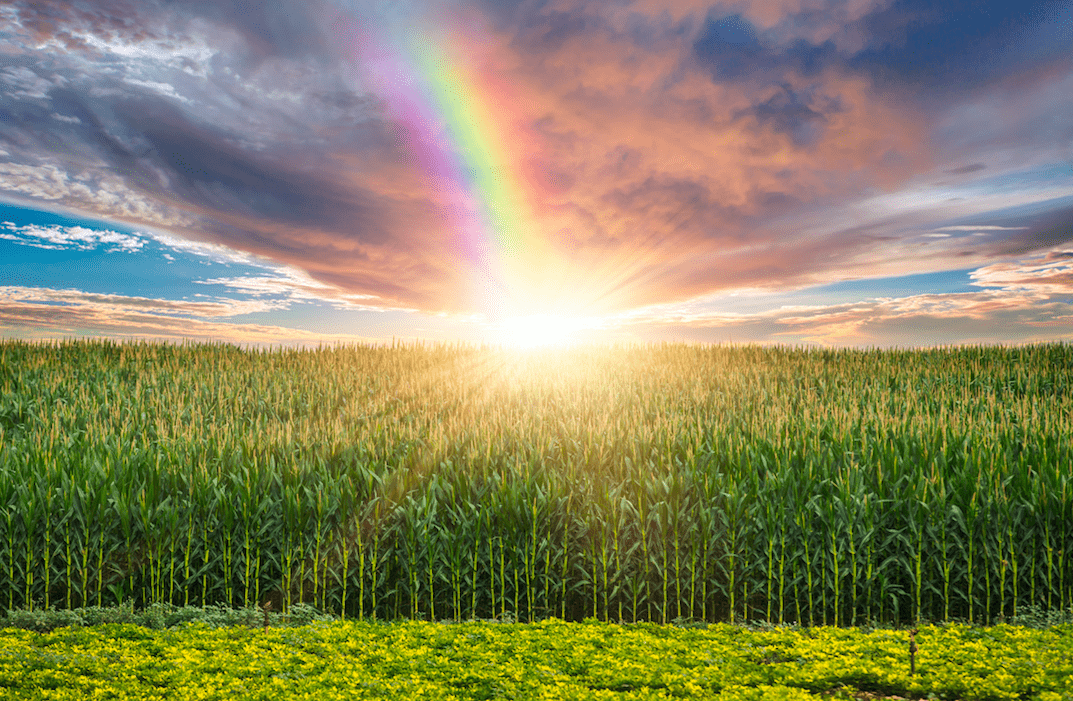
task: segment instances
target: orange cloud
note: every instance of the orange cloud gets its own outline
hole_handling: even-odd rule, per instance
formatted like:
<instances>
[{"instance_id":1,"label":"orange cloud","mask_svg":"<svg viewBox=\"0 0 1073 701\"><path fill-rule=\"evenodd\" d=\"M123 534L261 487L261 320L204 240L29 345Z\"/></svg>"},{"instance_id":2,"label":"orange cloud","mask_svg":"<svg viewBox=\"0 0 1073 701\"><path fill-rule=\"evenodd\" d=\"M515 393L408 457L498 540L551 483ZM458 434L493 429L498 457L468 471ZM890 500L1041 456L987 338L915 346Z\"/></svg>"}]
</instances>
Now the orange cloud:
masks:
<instances>
[{"instance_id":1,"label":"orange cloud","mask_svg":"<svg viewBox=\"0 0 1073 701\"><path fill-rule=\"evenodd\" d=\"M789 307L748 314L729 314L694 308L677 310L657 307L622 320L634 337L653 339L686 337L705 342L740 342L806 344L846 347L865 347L898 345L913 346L962 343L989 344L1065 340L1073 340L1073 299L1052 299L1037 296L999 291L983 291L975 293L919 295L895 299L876 299L846 304Z\"/></svg>"},{"instance_id":2,"label":"orange cloud","mask_svg":"<svg viewBox=\"0 0 1073 701\"><path fill-rule=\"evenodd\" d=\"M1073 250L1054 250L1044 254L1010 262L997 263L978 269L971 274L975 284L988 287L999 287L1009 290L1021 290L1050 295L1073 294Z\"/></svg>"},{"instance_id":3,"label":"orange cloud","mask_svg":"<svg viewBox=\"0 0 1073 701\"><path fill-rule=\"evenodd\" d=\"M550 177L551 187L537 182L531 193L540 203L534 228L551 238L560 252L553 269L570 271L563 287L575 295L615 307L680 298L723 288L765 282L765 271L795 257L794 251L779 252L777 243L796 234L790 215L796 210L853 197L870 188L890 189L930 164L922 145L926 140L923 122L912 109L885 101L865 79L832 69L807 77L788 69L780 84L759 86L742 83L719 83L669 35L640 47L611 29L586 26L584 32L566 34L550 44L540 33L502 40L496 62L520 97L526 142L553 171L568 177ZM837 265L838 250L826 249L827 265ZM749 251L737 261L737 251Z\"/></svg>"},{"instance_id":4,"label":"orange cloud","mask_svg":"<svg viewBox=\"0 0 1073 701\"><path fill-rule=\"evenodd\" d=\"M274 303L261 301L187 302L83 293L76 290L58 290L35 288L0 287L0 337L34 339L81 337L85 336L168 341L220 341L245 345L315 345L323 343L367 343L379 340L350 334L318 333L269 325L224 322L217 318L270 310Z\"/></svg>"}]
</instances>

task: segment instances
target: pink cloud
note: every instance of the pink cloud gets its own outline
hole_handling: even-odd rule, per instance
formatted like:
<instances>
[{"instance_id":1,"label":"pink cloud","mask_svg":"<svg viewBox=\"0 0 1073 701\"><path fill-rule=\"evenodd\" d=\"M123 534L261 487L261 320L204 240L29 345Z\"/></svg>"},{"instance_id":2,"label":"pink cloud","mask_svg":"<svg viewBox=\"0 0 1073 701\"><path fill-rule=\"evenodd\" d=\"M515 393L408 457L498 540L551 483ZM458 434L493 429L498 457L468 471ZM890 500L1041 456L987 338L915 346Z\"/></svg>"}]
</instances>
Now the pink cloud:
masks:
<instances>
[{"instance_id":1,"label":"pink cloud","mask_svg":"<svg viewBox=\"0 0 1073 701\"><path fill-rule=\"evenodd\" d=\"M974 271L971 276L975 284L987 287L1000 287L1007 290L1018 290L1048 295L1064 295L1073 294L1073 250L1054 250L1047 253L1018 260L993 264Z\"/></svg>"},{"instance_id":2,"label":"pink cloud","mask_svg":"<svg viewBox=\"0 0 1073 701\"><path fill-rule=\"evenodd\" d=\"M221 341L245 345L314 345L322 343L364 343L378 340L357 335L312 332L263 324L229 323L218 319L241 314L270 310L276 303L257 301L188 302L84 293L76 290L56 290L36 288L0 287L0 337L38 339L83 336L129 339Z\"/></svg>"},{"instance_id":3,"label":"pink cloud","mask_svg":"<svg viewBox=\"0 0 1073 701\"><path fill-rule=\"evenodd\" d=\"M932 294L864 300L852 303L777 308L753 313L728 313L710 309L696 302L683 305L663 305L623 315L608 323L609 328L630 329L634 336L661 339L668 330L704 341L808 343L829 346L857 346L924 345L958 343L1002 343L1073 339L1073 326L1067 323L1073 316L1073 297L1051 299L1044 295L1012 290L985 290L971 293Z\"/></svg>"},{"instance_id":4,"label":"pink cloud","mask_svg":"<svg viewBox=\"0 0 1073 701\"><path fill-rule=\"evenodd\" d=\"M550 236L560 255L553 268L567 271L570 294L616 307L692 296L698 293L765 281L766 272L790 262L819 263L777 244L795 233L791 222L778 222L780 207L786 217L797 208L851 198L869 189L895 187L916 172L929 168L923 123L912 108L883 99L865 79L831 69L808 77L789 71L782 85L756 87L746 84L718 83L675 42L668 27L664 43L658 30L643 48L609 26L586 26L585 33L567 34L548 46L538 34L502 41L491 63L513 87L524 112L513 114L525 144L556 172L570 174L535 182L531 194L539 203L534 227ZM760 119L756 106L776 100L797 100L784 109L814 114L814 136L802 145L777 122ZM838 266L841 250L829 247L823 254L827 266ZM735 262L734 251L749 248L749 255Z\"/></svg>"}]
</instances>

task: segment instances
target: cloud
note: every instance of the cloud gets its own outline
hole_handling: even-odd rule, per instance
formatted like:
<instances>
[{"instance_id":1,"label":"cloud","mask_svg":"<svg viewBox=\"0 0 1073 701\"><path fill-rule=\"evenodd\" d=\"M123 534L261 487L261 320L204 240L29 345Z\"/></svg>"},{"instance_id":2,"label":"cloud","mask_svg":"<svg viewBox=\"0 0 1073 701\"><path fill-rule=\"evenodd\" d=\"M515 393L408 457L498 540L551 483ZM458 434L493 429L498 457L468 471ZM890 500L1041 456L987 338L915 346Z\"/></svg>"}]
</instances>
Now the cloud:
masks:
<instances>
[{"instance_id":1,"label":"cloud","mask_svg":"<svg viewBox=\"0 0 1073 701\"><path fill-rule=\"evenodd\" d=\"M173 85L167 83L152 81L134 79L129 77L124 79L125 83L138 87L144 88L158 94L189 104L193 101L179 94Z\"/></svg>"},{"instance_id":2,"label":"cloud","mask_svg":"<svg viewBox=\"0 0 1073 701\"><path fill-rule=\"evenodd\" d=\"M32 288L3 285L0 289L0 300L9 304L29 304L42 308L37 311L53 310L59 313L68 307L93 311L103 317L135 313L143 315L194 318L225 318L286 308L287 301L255 299L245 300L223 299L206 301L171 300L85 292L77 290L59 290L48 288Z\"/></svg>"},{"instance_id":3,"label":"cloud","mask_svg":"<svg viewBox=\"0 0 1073 701\"><path fill-rule=\"evenodd\" d=\"M781 91L756 105L747 112L762 126L767 126L775 131L789 135L796 146L810 146L822 138L824 129L829 122L828 115L842 111L840 100L815 94L813 90L798 91L787 85L783 85Z\"/></svg>"},{"instance_id":4,"label":"cloud","mask_svg":"<svg viewBox=\"0 0 1073 701\"><path fill-rule=\"evenodd\" d=\"M1073 243L1073 207L1059 208L1034 218L1030 226L1026 226L1024 230L1005 238L1001 244L1001 252L1007 255L1019 255L1048 250L1054 247Z\"/></svg>"},{"instance_id":5,"label":"cloud","mask_svg":"<svg viewBox=\"0 0 1073 701\"><path fill-rule=\"evenodd\" d=\"M193 240L154 230L138 233L174 251L210 259L215 262L247 264L254 265L259 264L264 265L266 261L260 261L250 254L217 244Z\"/></svg>"},{"instance_id":6,"label":"cloud","mask_svg":"<svg viewBox=\"0 0 1073 701\"><path fill-rule=\"evenodd\" d=\"M7 93L18 100L29 99L47 99L47 93L53 86L52 82L43 78L26 66L12 66L0 71L0 77L3 81Z\"/></svg>"},{"instance_id":7,"label":"cloud","mask_svg":"<svg viewBox=\"0 0 1073 701\"><path fill-rule=\"evenodd\" d=\"M988 167L981 163L974 163L964 166L963 166L946 171L948 173L958 175L970 174L984 170Z\"/></svg>"},{"instance_id":8,"label":"cloud","mask_svg":"<svg viewBox=\"0 0 1073 701\"><path fill-rule=\"evenodd\" d=\"M962 192L921 179L976 183L1050 160L1073 143L1067 81L1042 5L955 4L937 8L916 0L736 0L714 4L682 0L395 3L98 2L16 1L3 10L10 53L0 53L0 147L0 191L157 229L200 250L235 251L303 272L303 279L273 274L214 278L210 284L249 294L458 313L487 310L506 288L518 303L603 314L748 286L771 289L915 266L943 266L963 255L970 266L1051 248L1066 241L1062 222L988 220L973 232L989 234L970 250L951 215ZM423 47L443 48L441 59L464 79L448 100L462 117L392 94L390 84L435 92L436 65L416 62L407 36ZM515 194L517 226L509 231L476 224L488 206L482 186ZM503 147L475 154L463 131L483 109L492 116L479 131ZM1044 189L995 189L988 204L1039 200ZM404 118L425 109L421 144ZM1014 35L1037 39L1037 49L1013 46ZM433 161L456 169L450 177L431 167ZM918 65L921 55L937 70L931 76Z\"/></svg>"},{"instance_id":9,"label":"cloud","mask_svg":"<svg viewBox=\"0 0 1073 701\"><path fill-rule=\"evenodd\" d=\"M0 163L0 189L38 200L58 203L112 219L182 228L192 226L192 218L145 194L130 188L123 178L106 169L98 168L79 169L72 175L67 169L55 164L34 165L15 163Z\"/></svg>"},{"instance_id":10,"label":"cloud","mask_svg":"<svg viewBox=\"0 0 1073 701\"><path fill-rule=\"evenodd\" d=\"M326 302L340 309L375 311L394 309L373 296L353 294L314 279L302 270L278 266L222 246L195 242L156 232L122 233L107 229L91 229L83 226L43 225L18 225L6 221L0 223L0 238L18 244L42 249L139 253L152 241L174 252L187 254L229 265L235 264L262 269L264 273L194 280L195 284L223 287L230 291L257 298L272 297L276 299L253 302L251 306L245 302L222 301L210 304L200 302L191 307L188 303L109 296L112 304L150 306L162 313L167 310L202 316L230 316L288 308L292 302ZM72 301L66 291L62 299L53 291L48 291L49 297L33 297L37 301ZM175 261L174 256L164 252L164 259ZM29 295L24 289L20 294ZM105 298L94 298L98 302Z\"/></svg>"},{"instance_id":11,"label":"cloud","mask_svg":"<svg viewBox=\"0 0 1073 701\"><path fill-rule=\"evenodd\" d=\"M967 232L994 231L1018 231L1026 229L1028 227L1016 227L992 225L953 225L940 227L936 231Z\"/></svg>"},{"instance_id":12,"label":"cloud","mask_svg":"<svg viewBox=\"0 0 1073 701\"><path fill-rule=\"evenodd\" d=\"M276 270L273 275L224 277L195 281L200 284L226 287L227 289L258 298L268 296L283 297L290 301L315 301L330 302L335 308L369 311L384 311L390 308L383 305L382 301L370 295L359 295L345 292L335 287L315 280L302 271L290 268Z\"/></svg>"},{"instance_id":13,"label":"cloud","mask_svg":"<svg viewBox=\"0 0 1073 701\"><path fill-rule=\"evenodd\" d=\"M1073 249L1051 251L1042 255L1034 256L1017 261L998 263L980 268L971 274L974 284L986 287L999 287L1005 290L1022 290L1051 295L1073 295Z\"/></svg>"},{"instance_id":14,"label":"cloud","mask_svg":"<svg viewBox=\"0 0 1073 701\"><path fill-rule=\"evenodd\" d=\"M783 307L751 313L729 313L705 307L701 302L672 306L659 306L633 312L606 322L610 328L630 328L640 336L653 339L690 337L699 341L728 341L862 347L901 345L913 346L964 343L988 344L1073 339L1073 291L1068 286L1061 290L1023 287L966 293L909 295L905 297L862 300L849 303ZM1055 290L1064 293L1053 297Z\"/></svg>"},{"instance_id":15,"label":"cloud","mask_svg":"<svg viewBox=\"0 0 1073 701\"><path fill-rule=\"evenodd\" d=\"M0 238L24 245L55 250L75 249L84 251L93 250L101 246L106 246L108 251L121 251L131 253L139 251L144 245L144 240L139 237L110 230L96 230L78 226L47 226L29 225L19 226L11 222L1 222L0 227Z\"/></svg>"},{"instance_id":16,"label":"cloud","mask_svg":"<svg viewBox=\"0 0 1073 701\"><path fill-rule=\"evenodd\" d=\"M43 166L37 167L11 163L0 164L0 175L4 176L3 185L6 190L16 192L28 194L36 198L46 200L75 199L75 189L68 185L69 179L66 173L55 166Z\"/></svg>"},{"instance_id":17,"label":"cloud","mask_svg":"<svg viewBox=\"0 0 1073 701\"><path fill-rule=\"evenodd\" d=\"M264 303L246 303L178 302L106 295L94 295L72 290L45 290L34 288L0 287L0 337L42 339L83 336L172 341L190 340L233 343L245 345L276 345L299 346L338 343L368 343L376 340L356 335L335 333L321 333L263 324L223 322L216 319L268 308Z\"/></svg>"},{"instance_id":18,"label":"cloud","mask_svg":"<svg viewBox=\"0 0 1073 701\"><path fill-rule=\"evenodd\" d=\"M794 65L771 73L772 84L763 80L720 81L703 61L697 62L677 25L637 19L630 32L587 14L571 23L563 19L553 41L536 19L521 28L504 51L523 51L539 60L502 59L514 67L508 82L521 92L516 101L540 115L526 139L546 149L544 159L571 173L571 182L562 193L550 188L540 193L544 208L540 230L561 232L563 247L583 263L587 279L571 289L585 289L595 277L606 282L606 294L652 299L689 295L743 281L721 264L736 249L751 248L755 273L778 266L778 243L795 235L783 220L793 212L857 195L870 188L893 186L925 165L924 138L913 111L886 102L872 92L867 82L833 69L806 76ZM754 37L739 23L735 44L721 37L724 44L748 48ZM588 250L577 245L593 240Z\"/></svg>"}]
</instances>

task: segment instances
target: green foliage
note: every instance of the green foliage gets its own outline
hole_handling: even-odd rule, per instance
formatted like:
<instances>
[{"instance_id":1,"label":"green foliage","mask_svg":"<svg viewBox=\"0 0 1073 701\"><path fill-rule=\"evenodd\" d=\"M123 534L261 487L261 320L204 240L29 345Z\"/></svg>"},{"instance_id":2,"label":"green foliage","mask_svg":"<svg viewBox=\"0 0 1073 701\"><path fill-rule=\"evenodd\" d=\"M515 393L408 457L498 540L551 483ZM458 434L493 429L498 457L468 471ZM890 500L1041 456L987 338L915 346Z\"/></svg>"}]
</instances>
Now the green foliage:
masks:
<instances>
[{"instance_id":1,"label":"green foliage","mask_svg":"<svg viewBox=\"0 0 1073 701\"><path fill-rule=\"evenodd\" d=\"M1043 609L1038 606L1025 606L1020 609L1018 614L1010 619L1009 623L1012 625L1043 630L1057 626L1073 626L1073 608L1064 610L1058 609Z\"/></svg>"},{"instance_id":2,"label":"green foliage","mask_svg":"<svg viewBox=\"0 0 1073 701\"><path fill-rule=\"evenodd\" d=\"M297 628L212 628L198 623L160 632L118 623L87 629L62 628L46 635L10 629L0 631L0 688L5 699L77 699L93 697L120 699L386 699L658 699L691 698L743 700L898 697L995 701L1006 699L1067 700L1073 675L1073 627L1063 626L1044 631L1013 627L923 626L918 633L917 673L910 676L907 655L909 636L906 631L827 628L748 630L724 624L683 628L647 624L569 623L547 618L542 623L506 625L487 622L440 624L411 621L392 624L344 621Z\"/></svg>"},{"instance_id":3,"label":"green foliage","mask_svg":"<svg viewBox=\"0 0 1073 701\"><path fill-rule=\"evenodd\" d=\"M98 626L117 623L134 625L158 630L179 627L195 623L212 628L237 626L264 627L265 615L263 609L249 608L237 609L212 605L201 607L157 603L138 611L130 605L111 607L90 607L70 609L46 609L42 608L9 610L0 620L0 628L17 628L39 632L46 632L62 627ZM320 612L308 604L297 604L286 614L268 612L269 625L275 627L282 625L300 626L316 622L328 622L335 619L331 615Z\"/></svg>"},{"instance_id":4,"label":"green foliage","mask_svg":"<svg viewBox=\"0 0 1073 701\"><path fill-rule=\"evenodd\" d=\"M0 619L0 627L17 628L42 633L51 631L57 628L72 626L81 627L85 622L83 618L77 611L38 608L34 610L23 609L7 612L6 616Z\"/></svg>"},{"instance_id":5,"label":"green foliage","mask_svg":"<svg viewBox=\"0 0 1073 701\"><path fill-rule=\"evenodd\" d=\"M304 620L329 612L343 618L536 621L542 618L859 625L874 622L1018 620L1071 610L1073 599L1073 345L909 351L841 351L675 345L595 347L521 353L458 344L259 351L216 345L1 342L0 347L0 606L33 621L39 610L61 607L91 618L120 605L150 611L159 628L188 607L257 612L267 600L277 614Z\"/></svg>"}]
</instances>

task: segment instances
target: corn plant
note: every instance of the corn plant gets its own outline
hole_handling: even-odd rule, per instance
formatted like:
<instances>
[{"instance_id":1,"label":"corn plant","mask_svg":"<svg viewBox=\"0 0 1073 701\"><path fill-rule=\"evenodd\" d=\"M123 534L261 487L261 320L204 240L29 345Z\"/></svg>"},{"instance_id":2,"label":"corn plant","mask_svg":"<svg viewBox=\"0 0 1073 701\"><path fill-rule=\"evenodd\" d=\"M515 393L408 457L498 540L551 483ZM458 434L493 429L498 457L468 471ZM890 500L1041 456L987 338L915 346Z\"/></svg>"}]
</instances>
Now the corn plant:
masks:
<instances>
[{"instance_id":1,"label":"corn plant","mask_svg":"<svg viewBox=\"0 0 1073 701\"><path fill-rule=\"evenodd\" d=\"M246 605L277 599L285 613L300 601L356 617L474 617L734 620L755 618L803 624L958 618L987 622L1032 606L1063 609L1073 605L1073 347L1061 344L1033 347L855 351L674 345L591 347L523 354L476 346L428 344L261 351L215 345L96 342L29 343L0 341L0 603L10 608L165 602Z\"/></svg>"}]
</instances>

